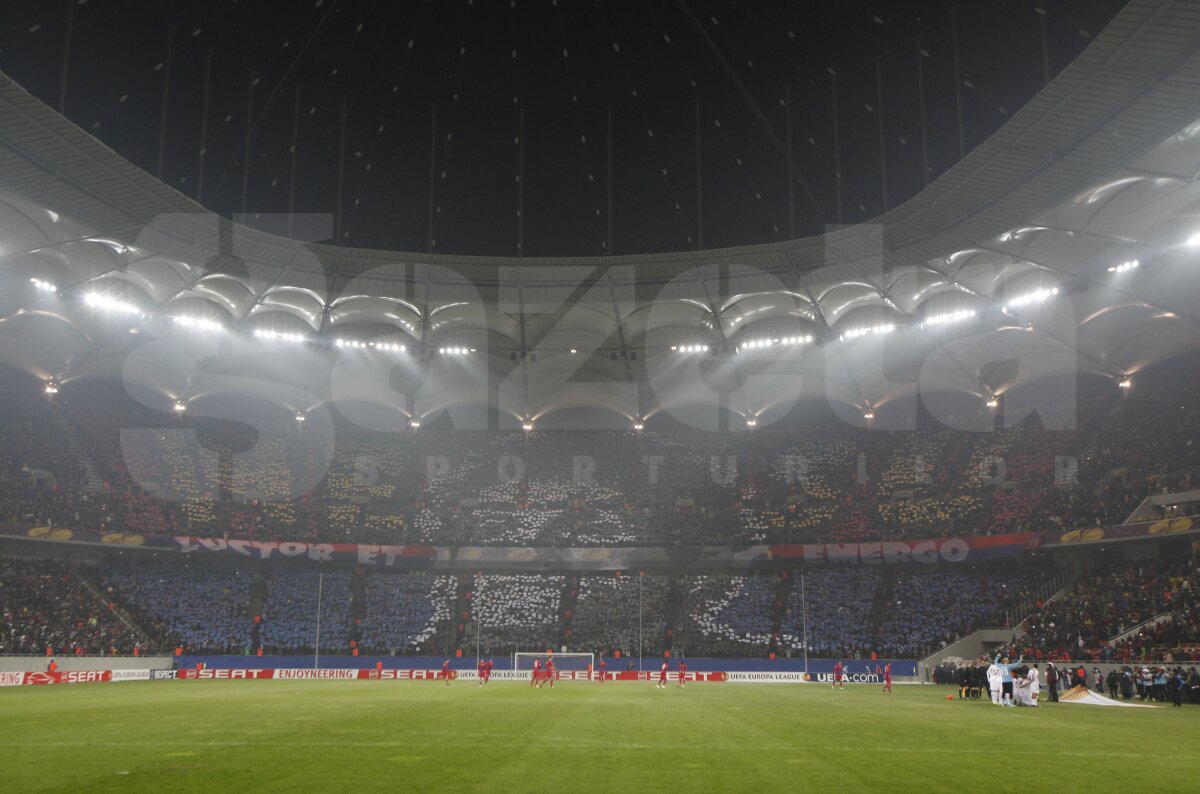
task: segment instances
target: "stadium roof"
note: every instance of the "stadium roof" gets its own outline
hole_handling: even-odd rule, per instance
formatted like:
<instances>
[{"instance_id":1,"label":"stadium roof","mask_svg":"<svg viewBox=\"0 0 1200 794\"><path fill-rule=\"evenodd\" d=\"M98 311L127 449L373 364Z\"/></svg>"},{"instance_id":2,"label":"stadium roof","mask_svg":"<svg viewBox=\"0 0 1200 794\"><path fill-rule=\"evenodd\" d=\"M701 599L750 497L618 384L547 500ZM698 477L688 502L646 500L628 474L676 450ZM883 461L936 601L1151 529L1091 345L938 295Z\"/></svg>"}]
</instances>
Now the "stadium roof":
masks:
<instances>
[{"instance_id":1,"label":"stadium roof","mask_svg":"<svg viewBox=\"0 0 1200 794\"><path fill-rule=\"evenodd\" d=\"M826 398L855 418L917 392L958 392L986 399L1051 375L1086 371L1122 379L1157 361L1199 347L1200 251L1200 112L1194 101L1200 80L1200 8L1178 0L1134 0L1076 60L997 132L923 192L874 222L780 244L662 255L542 259L428 255L301 243L218 218L121 158L10 81L0 77L0 253L5 287L0 308L0 360L56 383L83 378L118 378L184 404L211 395L247 393L304 413L332 403L374 403L394 409L398 423L426 420L452 406L490 406L520 422L575 408L600 409L636 422L666 409L721 405L749 419L785 409L800 397ZM294 236L323 239L322 219L296 219Z\"/></svg>"}]
</instances>

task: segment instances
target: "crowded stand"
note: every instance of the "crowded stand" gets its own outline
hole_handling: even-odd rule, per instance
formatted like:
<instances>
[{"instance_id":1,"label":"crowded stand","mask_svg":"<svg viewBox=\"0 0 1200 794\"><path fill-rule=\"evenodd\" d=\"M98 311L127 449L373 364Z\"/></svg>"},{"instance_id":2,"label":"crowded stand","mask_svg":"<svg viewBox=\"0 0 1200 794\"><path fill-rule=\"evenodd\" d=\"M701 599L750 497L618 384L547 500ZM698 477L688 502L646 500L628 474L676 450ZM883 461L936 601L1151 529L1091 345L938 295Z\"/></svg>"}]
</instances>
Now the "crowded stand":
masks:
<instances>
[{"instance_id":1,"label":"crowded stand","mask_svg":"<svg viewBox=\"0 0 1200 794\"><path fill-rule=\"evenodd\" d=\"M640 646L651 653L657 653L664 639L668 584L667 577L646 575L642 576L583 576L579 584L577 599L571 617L570 645L574 649L610 657L619 650L624 656L636 655Z\"/></svg>"},{"instance_id":2,"label":"crowded stand","mask_svg":"<svg viewBox=\"0 0 1200 794\"><path fill-rule=\"evenodd\" d=\"M0 403L5 409L0 415L0 435L5 441L0 447L0 480L7 482L28 479L48 489L68 489L80 487L83 479L55 407L38 394L36 382L20 378L0 378Z\"/></svg>"},{"instance_id":3,"label":"crowded stand","mask_svg":"<svg viewBox=\"0 0 1200 794\"><path fill-rule=\"evenodd\" d=\"M412 574L383 574L368 577L366 581L365 600L365 615L357 621L359 646L368 654L393 655L417 653L428 649L429 642L437 633L439 626L451 619L455 588L455 577Z\"/></svg>"},{"instance_id":4,"label":"crowded stand","mask_svg":"<svg viewBox=\"0 0 1200 794\"><path fill-rule=\"evenodd\" d=\"M518 650L561 648L606 656L671 653L682 657L870 657L919 658L981 627L1008 627L1017 649L1030 659L1080 659L1111 662L1166 663L1200 659L1200 572L1183 547L1131 561L1112 553L1101 555L1077 571L1068 590L1047 601L1055 571L1045 563L1008 562L962 570L850 568L780 571L778 575L578 576L484 573L462 576L399 573L252 571L177 563L115 561L91 564L0 557L0 609L4 654L169 652L253 654L314 652L319 602L322 653L392 655L439 653L479 641L484 654L506 655Z\"/></svg>"},{"instance_id":5,"label":"crowded stand","mask_svg":"<svg viewBox=\"0 0 1200 794\"><path fill-rule=\"evenodd\" d=\"M1036 415L983 432L954 431L934 424L904 431L875 430L832 421L727 434L682 430L567 432L416 431L371 434L337 419L333 438L296 425L258 427L198 416L168 415L130 399L117 384L84 381L47 397L32 382L7 373L0 386L10 408L0 419L0 520L19 526L259 540L517 547L682 546L849 542L965 536L1120 524L1149 496L1186 490L1200 482L1200 452L1193 440L1200 404L1191 373L1164 367L1140 373L1133 389L1082 387L1073 430L1047 429ZM1004 624L1043 577L1036 569L1003 573L807 570L802 596L799 577L657 575L642 577L642 644L685 654L921 654L983 624ZM544 646L630 653L637 640L636 577L493 574L485 569L461 587L456 577L414 575L354 577L332 570L323 583L321 644L332 652L354 647L381 653L409 653L464 641L477 622L483 641L498 652ZM109 570L63 568L61 582L87 576L160 646L233 651L312 650L318 581L314 573L269 571L256 602L249 575L179 568L168 577L149 565ZM1196 581L1183 553L1171 562L1105 563L1107 574L1077 581L1073 594L1038 606L1026 625L1030 653L1053 658L1076 655L1134 661L1189 657L1197 643ZM17 609L27 626L8 625L9 649L30 654L49 637L87 649L151 643L88 607L77 626L37 624L36 611ZM1141 517L1162 518L1168 508L1145 508ZM200 601L218 606L206 613L193 606Z\"/></svg>"},{"instance_id":6,"label":"crowded stand","mask_svg":"<svg viewBox=\"0 0 1200 794\"><path fill-rule=\"evenodd\" d=\"M874 650L872 609L881 578L879 572L871 567L855 570L818 570L805 573L803 579L796 582L787 602L787 610L781 635L784 648L794 654L804 651L806 640L808 653L818 656L864 657Z\"/></svg>"},{"instance_id":7,"label":"crowded stand","mask_svg":"<svg viewBox=\"0 0 1200 794\"><path fill-rule=\"evenodd\" d=\"M1011 612L1033 596L1045 571L1024 566L1016 567L1004 566L993 570L905 573L898 574L887 597L887 616L874 643L885 655L907 658L921 656L947 644L979 627L1007 627L1013 624Z\"/></svg>"},{"instance_id":8,"label":"crowded stand","mask_svg":"<svg viewBox=\"0 0 1200 794\"><path fill-rule=\"evenodd\" d=\"M102 596L93 566L46 560L25 560L0 557L0 655L90 655L129 654L141 649L142 639L117 612L114 604Z\"/></svg>"},{"instance_id":9,"label":"crowded stand","mask_svg":"<svg viewBox=\"0 0 1200 794\"><path fill-rule=\"evenodd\" d=\"M126 565L106 567L103 571L102 581L108 593L141 616L140 627L163 640L162 646L185 648L190 652L247 654L253 647L253 622L248 614L250 595L251 577L247 574L219 569L201 569L183 565L152 564L131 566Z\"/></svg>"},{"instance_id":10,"label":"crowded stand","mask_svg":"<svg viewBox=\"0 0 1200 794\"><path fill-rule=\"evenodd\" d=\"M339 419L333 437L293 426L253 430L237 422L160 413L129 398L116 383L68 384L51 400L17 376L3 379L15 409L1 421L8 445L0 457L0 516L15 522L126 532L336 542L525 546L586 546L841 542L972 535L1121 523L1144 497L1200 482L1200 455L1186 430L1200 412L1200 400L1179 371L1150 371L1129 391L1095 387L1080 399L1076 430L1046 430L1036 415L981 433L943 428L883 431L831 421L808 428L780 425L769 432L717 434L696 431L594 432L417 432L370 434Z\"/></svg>"},{"instance_id":11,"label":"crowded stand","mask_svg":"<svg viewBox=\"0 0 1200 794\"><path fill-rule=\"evenodd\" d=\"M1040 606L1026 621L1022 643L1032 657L1148 662L1195 661L1200 657L1200 570L1185 554L1172 559L1148 558L1132 561L1118 560L1090 565L1069 593Z\"/></svg>"},{"instance_id":12,"label":"crowded stand","mask_svg":"<svg viewBox=\"0 0 1200 794\"><path fill-rule=\"evenodd\" d=\"M320 613L319 641L322 650L331 654L346 653L350 650L352 624L350 574L342 570L328 573L276 572L268 577L266 583L266 597L261 616L261 645L269 653L314 653L317 645L317 613Z\"/></svg>"},{"instance_id":13,"label":"crowded stand","mask_svg":"<svg viewBox=\"0 0 1200 794\"><path fill-rule=\"evenodd\" d=\"M566 579L562 576L480 574L475 576L471 598L471 613L488 653L505 654L517 651L539 650L557 647L561 644L560 604Z\"/></svg>"},{"instance_id":14,"label":"crowded stand","mask_svg":"<svg viewBox=\"0 0 1200 794\"><path fill-rule=\"evenodd\" d=\"M724 656L765 655L771 643L775 623L772 609L778 584L774 578L756 577L697 576L685 578L684 589L683 605L686 618L675 638L675 644L691 656Z\"/></svg>"}]
</instances>

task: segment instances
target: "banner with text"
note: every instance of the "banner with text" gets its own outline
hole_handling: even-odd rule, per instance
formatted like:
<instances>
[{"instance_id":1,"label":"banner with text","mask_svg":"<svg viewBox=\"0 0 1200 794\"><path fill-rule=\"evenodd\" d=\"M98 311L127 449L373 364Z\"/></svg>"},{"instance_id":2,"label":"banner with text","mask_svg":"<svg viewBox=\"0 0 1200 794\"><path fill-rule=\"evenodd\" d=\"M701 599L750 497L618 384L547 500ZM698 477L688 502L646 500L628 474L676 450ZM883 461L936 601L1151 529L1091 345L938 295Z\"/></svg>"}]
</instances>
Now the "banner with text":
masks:
<instances>
[{"instance_id":1,"label":"banner with text","mask_svg":"<svg viewBox=\"0 0 1200 794\"><path fill-rule=\"evenodd\" d=\"M459 547L240 540L186 535L172 536L112 533L0 523L0 536L45 542L175 551L183 554L269 562L291 560L322 564L398 569L547 571L552 570L602 571L632 571L650 569L693 570L755 569L788 565L820 566L976 563L1017 556L1045 546L1057 547L1123 539L1165 537L1198 531L1189 517L1135 525L1056 532L1030 532L931 539L870 542L756 545L738 548L709 546L548 548L542 547Z\"/></svg>"},{"instance_id":2,"label":"banner with text","mask_svg":"<svg viewBox=\"0 0 1200 794\"><path fill-rule=\"evenodd\" d=\"M793 561L816 565L866 564L870 565L947 562L951 563L978 562L1017 556L1039 548L1042 536L1038 531L998 535L906 541L862 542L839 544L790 544L770 546L768 554L775 561Z\"/></svg>"}]
</instances>

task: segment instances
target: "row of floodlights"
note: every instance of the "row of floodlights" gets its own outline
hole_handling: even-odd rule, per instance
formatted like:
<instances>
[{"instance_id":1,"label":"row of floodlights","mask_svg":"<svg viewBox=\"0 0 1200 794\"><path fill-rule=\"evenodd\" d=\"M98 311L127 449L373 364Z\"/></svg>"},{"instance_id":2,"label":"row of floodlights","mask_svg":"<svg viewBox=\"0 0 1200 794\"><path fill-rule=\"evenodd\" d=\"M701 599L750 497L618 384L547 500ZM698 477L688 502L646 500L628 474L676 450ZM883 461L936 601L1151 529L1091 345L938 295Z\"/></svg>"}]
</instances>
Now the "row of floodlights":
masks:
<instances>
[{"instance_id":1,"label":"row of floodlights","mask_svg":"<svg viewBox=\"0 0 1200 794\"><path fill-rule=\"evenodd\" d=\"M1007 314L1011 308L1042 303L1054 296L1058 295L1060 291L1058 287L1040 289L1012 299L1002 307L1002 312Z\"/></svg>"},{"instance_id":2,"label":"row of floodlights","mask_svg":"<svg viewBox=\"0 0 1200 794\"><path fill-rule=\"evenodd\" d=\"M220 322L203 317L185 316L176 316L172 318L176 325L193 330L212 333L226 333L226 328Z\"/></svg>"},{"instance_id":3,"label":"row of floodlights","mask_svg":"<svg viewBox=\"0 0 1200 794\"><path fill-rule=\"evenodd\" d=\"M921 328L932 327L940 327L966 321L976 317L977 313L974 309L962 310L942 314L938 314L927 316L921 323Z\"/></svg>"},{"instance_id":4,"label":"row of floodlights","mask_svg":"<svg viewBox=\"0 0 1200 794\"><path fill-rule=\"evenodd\" d=\"M85 294L84 301L86 305L108 312L131 315L140 315L142 311L132 304L103 294L94 292ZM208 318L178 314L171 319L177 326L191 330L208 333L225 333L228 329L220 322ZM386 342L364 341L336 338L333 345L340 349L367 349L387 352L406 353L408 348L402 344ZM259 328L254 330L253 336L261 340L293 344L302 344L311 341L311 337L304 334ZM439 349L439 353L447 355L463 355L476 352L476 348L451 347ZM54 286L31 278L38 289L53 290Z\"/></svg>"},{"instance_id":5,"label":"row of floodlights","mask_svg":"<svg viewBox=\"0 0 1200 794\"><path fill-rule=\"evenodd\" d=\"M396 352L403 353L407 351L406 346L402 344L353 340L337 338L334 342L336 348L357 349L372 349L390 352Z\"/></svg>"},{"instance_id":6,"label":"row of floodlights","mask_svg":"<svg viewBox=\"0 0 1200 794\"><path fill-rule=\"evenodd\" d=\"M889 334L898 329L895 323L885 323L863 327L850 329L839 335L840 341L848 341L870 335L882 335Z\"/></svg>"},{"instance_id":7,"label":"row of floodlights","mask_svg":"<svg viewBox=\"0 0 1200 794\"><path fill-rule=\"evenodd\" d=\"M275 341L293 344L301 344L307 342L309 337L303 334L277 331L259 328L254 331L255 338L271 341Z\"/></svg>"},{"instance_id":8,"label":"row of floodlights","mask_svg":"<svg viewBox=\"0 0 1200 794\"><path fill-rule=\"evenodd\" d=\"M141 310L133 304L101 293L85 294L84 302L91 307L105 311L129 315L141 315ZM767 349L777 346L793 346L813 343L814 338L811 334L751 340L739 346L737 351ZM1040 289L1011 299L1001 309L1007 314L1010 309L1043 302L1060 293L1059 287ZM172 318L177 325L193 330L212 333L223 333L227 330L220 322L206 318L183 315ZM968 320L977 316L977 310L965 310L927 316L921 323L922 328L943 326ZM895 323L883 323L849 329L838 336L844 342L871 335L887 335L899 329ZM308 335L259 328L254 331L255 338L283 343L300 344L311 341ZM394 343L365 342L340 338L333 341L336 348L362 348L393 352L406 352L406 346ZM711 352L712 346L704 344L671 345L672 352L688 354L702 354ZM444 355L464 355L477 352L475 348L459 347L442 347L438 352ZM1108 269L1114 273L1138 267L1139 261L1133 260ZM36 279L30 279L38 290L55 291L55 285Z\"/></svg>"},{"instance_id":9,"label":"row of floodlights","mask_svg":"<svg viewBox=\"0 0 1200 794\"><path fill-rule=\"evenodd\" d=\"M53 381L48 381L45 387L45 394L54 395L59 391L57 384ZM985 404L988 409L996 409L999 404L999 400L996 396L992 395L987 398ZM1118 383L1119 388L1128 389L1132 387L1132 381L1127 377L1122 377ZM181 413L186 412L186 404L182 401L177 400L174 404L174 412ZM757 427L757 416L751 415L746 418L746 426L751 429ZM524 420L521 427L526 433L534 430L533 420ZM644 422L636 419L632 424L632 429L637 432L644 431ZM863 415L864 420L869 422L874 420L875 416L872 409L868 408ZM415 430L421 428L421 423L417 418L409 421L409 427ZM298 411L294 420L299 423L306 422L306 415Z\"/></svg>"},{"instance_id":10,"label":"row of floodlights","mask_svg":"<svg viewBox=\"0 0 1200 794\"><path fill-rule=\"evenodd\" d=\"M1139 268L1140 266L1140 261L1135 259L1116 265L1108 267L1106 272L1115 273L1120 273Z\"/></svg>"},{"instance_id":11,"label":"row of floodlights","mask_svg":"<svg viewBox=\"0 0 1200 794\"><path fill-rule=\"evenodd\" d=\"M134 304L100 293L93 292L84 295L84 303L90 307L112 313L128 315L142 315L141 310Z\"/></svg>"},{"instance_id":12,"label":"row of floodlights","mask_svg":"<svg viewBox=\"0 0 1200 794\"><path fill-rule=\"evenodd\" d=\"M521 428L525 432L532 432L535 428L534 424L532 419L527 419L522 422ZM634 420L632 424L632 429L636 432L642 432L645 426L643 420ZM420 428L420 423L414 419L409 425L414 428Z\"/></svg>"},{"instance_id":13,"label":"row of floodlights","mask_svg":"<svg viewBox=\"0 0 1200 794\"><path fill-rule=\"evenodd\" d=\"M778 346L794 346L813 343L814 338L811 334L804 336L792 336L751 340L741 345L737 348L738 352L745 350L751 350L766 349Z\"/></svg>"}]
</instances>

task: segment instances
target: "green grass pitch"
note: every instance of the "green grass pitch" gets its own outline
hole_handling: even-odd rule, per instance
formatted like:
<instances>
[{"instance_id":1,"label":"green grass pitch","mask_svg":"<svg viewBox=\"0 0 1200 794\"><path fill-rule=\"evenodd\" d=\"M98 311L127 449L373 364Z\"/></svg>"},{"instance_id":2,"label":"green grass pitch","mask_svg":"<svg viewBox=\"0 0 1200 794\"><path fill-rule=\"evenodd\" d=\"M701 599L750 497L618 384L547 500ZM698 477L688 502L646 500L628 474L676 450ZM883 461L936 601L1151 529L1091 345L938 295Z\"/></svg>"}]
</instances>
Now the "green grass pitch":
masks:
<instances>
[{"instance_id":1,"label":"green grass pitch","mask_svg":"<svg viewBox=\"0 0 1200 794\"><path fill-rule=\"evenodd\" d=\"M1128 709L1059 704L1035 709L1002 709L986 703L947 701L948 687L899 686L890 698L872 684L835 691L821 685L694 684L662 691L647 683L594 684L570 682L536 692L521 683L415 682L160 681L0 689L0 766L4 791L401 791L574 792L854 790L863 788L918 791L1017 790L1195 791L1200 783L1200 707Z\"/></svg>"}]
</instances>

